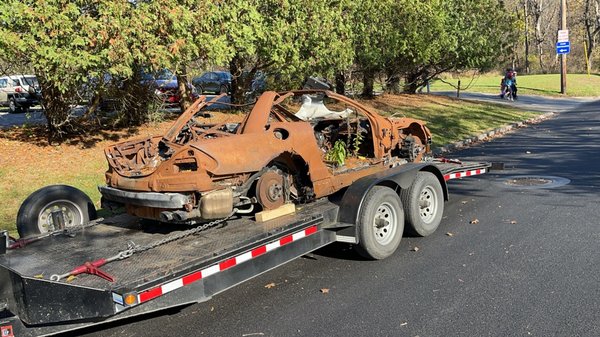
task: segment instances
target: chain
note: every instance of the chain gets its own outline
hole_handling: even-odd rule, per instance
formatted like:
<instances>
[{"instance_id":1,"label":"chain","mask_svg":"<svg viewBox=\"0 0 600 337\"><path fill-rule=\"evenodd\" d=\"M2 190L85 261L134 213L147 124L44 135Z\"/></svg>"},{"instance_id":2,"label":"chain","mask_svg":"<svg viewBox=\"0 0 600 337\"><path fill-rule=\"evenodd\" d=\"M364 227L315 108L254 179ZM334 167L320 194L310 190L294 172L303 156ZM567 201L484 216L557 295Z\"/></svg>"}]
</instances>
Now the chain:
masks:
<instances>
[{"instance_id":1,"label":"chain","mask_svg":"<svg viewBox=\"0 0 600 337\"><path fill-rule=\"evenodd\" d=\"M117 254L119 260L125 259L130 257L134 254L146 251L171 242L199 233L209 228L217 225L227 220L237 212L237 209L233 209L233 211L229 215L224 218L218 219L213 221L191 229L172 235L160 240L158 240L147 245L138 245L133 242L132 241L128 242L128 249L122 251Z\"/></svg>"},{"instance_id":2,"label":"chain","mask_svg":"<svg viewBox=\"0 0 600 337\"><path fill-rule=\"evenodd\" d=\"M84 224L74 226L66 227L65 228L61 230L56 231L52 232L58 234L63 234L68 236L72 236L77 232L84 229L95 226L102 222L105 219L101 217L96 219L95 219Z\"/></svg>"}]
</instances>

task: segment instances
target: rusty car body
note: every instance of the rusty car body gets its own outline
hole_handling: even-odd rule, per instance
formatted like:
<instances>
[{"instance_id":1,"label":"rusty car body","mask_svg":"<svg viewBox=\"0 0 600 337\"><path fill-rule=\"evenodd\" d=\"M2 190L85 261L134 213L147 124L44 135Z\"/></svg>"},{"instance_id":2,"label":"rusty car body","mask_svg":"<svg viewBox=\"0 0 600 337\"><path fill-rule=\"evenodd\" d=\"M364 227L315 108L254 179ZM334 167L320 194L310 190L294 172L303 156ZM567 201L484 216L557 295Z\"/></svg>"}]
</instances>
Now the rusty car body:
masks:
<instances>
[{"instance_id":1,"label":"rusty car body","mask_svg":"<svg viewBox=\"0 0 600 337\"><path fill-rule=\"evenodd\" d=\"M431 134L424 122L410 118L384 117L356 101L326 90L301 90L280 93L269 91L262 94L241 123L202 124L204 109L217 102L222 95L210 100L203 95L177 119L165 135L123 142L107 147L105 153L109 166L106 176L106 186L99 187L104 202L124 204L128 213L139 217L169 222L190 224L225 217L233 213L248 213L258 209L274 209L288 202L299 203L330 195L343 189L362 177L410 162L420 162L430 154ZM337 143L344 147L347 159L343 163L327 160Z\"/></svg>"}]
</instances>

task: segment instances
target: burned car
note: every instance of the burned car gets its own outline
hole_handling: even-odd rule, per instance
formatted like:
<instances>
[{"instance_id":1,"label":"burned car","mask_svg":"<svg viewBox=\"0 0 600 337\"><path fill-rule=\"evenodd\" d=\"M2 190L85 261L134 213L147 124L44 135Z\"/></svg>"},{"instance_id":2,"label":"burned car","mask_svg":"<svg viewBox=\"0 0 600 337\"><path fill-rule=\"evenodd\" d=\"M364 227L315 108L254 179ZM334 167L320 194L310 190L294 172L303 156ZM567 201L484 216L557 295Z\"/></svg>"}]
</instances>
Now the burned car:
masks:
<instances>
[{"instance_id":1,"label":"burned car","mask_svg":"<svg viewBox=\"0 0 600 337\"><path fill-rule=\"evenodd\" d=\"M209 101L203 95L177 119L165 135L115 144L106 148L105 153L109 166L106 176L106 186L99 187L105 204L124 204L128 213L138 217L176 223L192 224L225 217L233 213L249 213L254 211L275 209L286 203L303 203L332 194L343 189L362 177L410 162L420 162L430 156L431 134L422 121L410 118L383 117L360 103L327 90L300 90L280 93L269 91L262 94L241 123L204 124L205 109L219 100L220 96Z\"/></svg>"}]
</instances>

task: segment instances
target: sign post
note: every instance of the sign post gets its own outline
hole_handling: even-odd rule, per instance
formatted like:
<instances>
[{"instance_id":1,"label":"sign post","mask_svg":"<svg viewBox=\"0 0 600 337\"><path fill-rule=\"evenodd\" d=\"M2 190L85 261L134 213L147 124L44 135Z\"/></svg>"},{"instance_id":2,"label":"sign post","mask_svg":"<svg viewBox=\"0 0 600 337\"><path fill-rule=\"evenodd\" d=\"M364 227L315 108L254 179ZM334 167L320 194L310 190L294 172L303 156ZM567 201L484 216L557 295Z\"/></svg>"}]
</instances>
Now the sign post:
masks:
<instances>
[{"instance_id":1,"label":"sign post","mask_svg":"<svg viewBox=\"0 0 600 337\"><path fill-rule=\"evenodd\" d=\"M570 52L569 33L567 29L566 16L567 18L567 11L566 0L561 0L561 30L558 31L557 46L557 54L561 54L561 94L566 94L567 82L567 69L566 54ZM563 44L560 47L559 44Z\"/></svg>"}]
</instances>

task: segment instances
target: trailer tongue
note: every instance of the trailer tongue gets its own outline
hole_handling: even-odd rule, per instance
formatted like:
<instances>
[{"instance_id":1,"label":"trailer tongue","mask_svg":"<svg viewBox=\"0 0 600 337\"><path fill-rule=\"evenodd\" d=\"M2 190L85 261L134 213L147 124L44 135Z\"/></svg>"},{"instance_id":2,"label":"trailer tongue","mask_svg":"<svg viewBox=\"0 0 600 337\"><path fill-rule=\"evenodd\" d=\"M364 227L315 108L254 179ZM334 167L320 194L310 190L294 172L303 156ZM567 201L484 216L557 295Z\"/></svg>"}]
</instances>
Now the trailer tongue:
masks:
<instances>
[{"instance_id":1,"label":"trailer tongue","mask_svg":"<svg viewBox=\"0 0 600 337\"><path fill-rule=\"evenodd\" d=\"M358 180L341 194L298 206L295 213L265 222L257 222L251 217L238 215L217 221L199 231L187 226L142 224L129 215L120 215L66 235L49 235L16 247L5 232L0 234L0 325L1 337L50 335L181 305L209 300L214 295L242 282L335 241L355 243L371 258L384 258L398 246L404 227L404 214L418 213L425 223L436 227L443 211L443 199L447 199L446 180L484 174L490 165L486 163L466 163L449 160L437 160L429 163L409 164ZM418 177L426 177L414 203L407 193L400 204L399 193L412 190ZM432 201L417 199L421 195L438 198ZM407 217L408 225L414 228L413 220Z\"/></svg>"}]
</instances>

